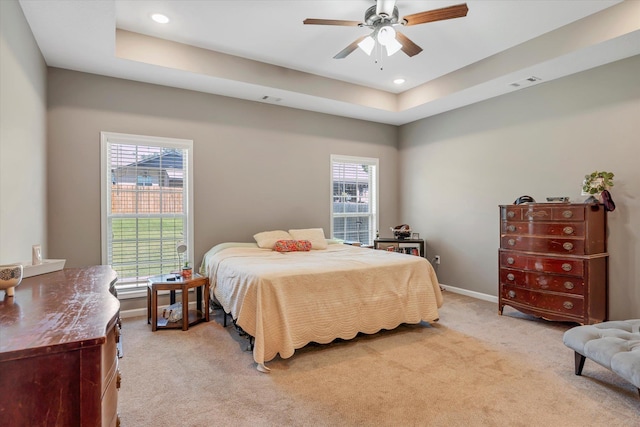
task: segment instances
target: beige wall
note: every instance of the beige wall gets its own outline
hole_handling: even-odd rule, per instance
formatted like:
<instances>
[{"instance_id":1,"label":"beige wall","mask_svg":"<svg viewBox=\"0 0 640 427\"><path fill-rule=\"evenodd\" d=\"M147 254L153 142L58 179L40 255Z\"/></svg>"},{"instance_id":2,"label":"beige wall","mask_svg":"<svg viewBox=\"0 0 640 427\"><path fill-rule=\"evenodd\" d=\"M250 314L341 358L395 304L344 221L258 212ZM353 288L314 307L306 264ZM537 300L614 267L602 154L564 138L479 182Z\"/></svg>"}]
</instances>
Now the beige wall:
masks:
<instances>
[{"instance_id":1,"label":"beige wall","mask_svg":"<svg viewBox=\"0 0 640 427\"><path fill-rule=\"evenodd\" d=\"M48 78L48 139L49 247L52 256L66 259L69 266L100 264L100 131L171 137L194 140L194 210L196 266L200 264L204 252L216 244L225 241L251 241L255 232L281 228L323 227L328 236L330 229L330 154L376 157L380 159L380 228L397 224L397 127L183 90L59 69L50 68Z\"/></svg>"},{"instance_id":2,"label":"beige wall","mask_svg":"<svg viewBox=\"0 0 640 427\"><path fill-rule=\"evenodd\" d=\"M640 56L625 60L402 126L399 133L401 202L400 218L411 225L427 239L429 256L440 254L442 260L438 273L441 283L484 294L497 296L497 250L499 246L498 204L510 204L520 195L529 195L542 202L548 196L568 196L581 200L580 189L584 175L595 170L604 170L616 173L612 195L618 209L608 215L610 266L610 319L636 318L640 316L640 120Z\"/></svg>"},{"instance_id":3,"label":"beige wall","mask_svg":"<svg viewBox=\"0 0 640 427\"><path fill-rule=\"evenodd\" d=\"M41 243L44 257L48 256L46 234L46 154L46 66L19 5L17 1L0 1L0 264L31 260L31 245Z\"/></svg>"}]
</instances>

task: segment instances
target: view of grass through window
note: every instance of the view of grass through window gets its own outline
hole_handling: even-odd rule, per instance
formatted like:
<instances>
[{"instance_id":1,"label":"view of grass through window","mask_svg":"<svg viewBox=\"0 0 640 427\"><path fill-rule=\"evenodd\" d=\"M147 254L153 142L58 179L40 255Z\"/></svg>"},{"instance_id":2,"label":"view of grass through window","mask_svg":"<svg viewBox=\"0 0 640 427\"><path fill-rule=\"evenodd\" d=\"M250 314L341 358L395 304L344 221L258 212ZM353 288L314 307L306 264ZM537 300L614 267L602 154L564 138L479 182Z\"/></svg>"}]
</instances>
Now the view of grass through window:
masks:
<instances>
[{"instance_id":1,"label":"view of grass through window","mask_svg":"<svg viewBox=\"0 0 640 427\"><path fill-rule=\"evenodd\" d=\"M175 244L183 239L183 218L112 218L112 265L117 272L121 285L128 283L133 284L142 278L165 273L179 269L180 265L184 260L179 259L175 249Z\"/></svg>"}]
</instances>

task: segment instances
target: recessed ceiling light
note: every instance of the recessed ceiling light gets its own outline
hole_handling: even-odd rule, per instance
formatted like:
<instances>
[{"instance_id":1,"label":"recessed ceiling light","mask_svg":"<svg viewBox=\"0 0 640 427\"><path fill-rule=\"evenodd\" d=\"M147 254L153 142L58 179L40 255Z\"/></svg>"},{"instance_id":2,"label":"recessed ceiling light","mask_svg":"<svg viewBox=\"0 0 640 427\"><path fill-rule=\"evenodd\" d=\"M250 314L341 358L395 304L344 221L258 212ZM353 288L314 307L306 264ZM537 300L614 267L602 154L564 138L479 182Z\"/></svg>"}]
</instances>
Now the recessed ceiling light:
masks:
<instances>
[{"instance_id":1,"label":"recessed ceiling light","mask_svg":"<svg viewBox=\"0 0 640 427\"><path fill-rule=\"evenodd\" d=\"M393 82L398 85L405 83L405 79L403 78L398 78L393 81Z\"/></svg>"},{"instance_id":2,"label":"recessed ceiling light","mask_svg":"<svg viewBox=\"0 0 640 427\"><path fill-rule=\"evenodd\" d=\"M153 14L152 13L151 17L154 21L158 23L165 24L169 22L169 18L165 15L157 13Z\"/></svg>"}]
</instances>

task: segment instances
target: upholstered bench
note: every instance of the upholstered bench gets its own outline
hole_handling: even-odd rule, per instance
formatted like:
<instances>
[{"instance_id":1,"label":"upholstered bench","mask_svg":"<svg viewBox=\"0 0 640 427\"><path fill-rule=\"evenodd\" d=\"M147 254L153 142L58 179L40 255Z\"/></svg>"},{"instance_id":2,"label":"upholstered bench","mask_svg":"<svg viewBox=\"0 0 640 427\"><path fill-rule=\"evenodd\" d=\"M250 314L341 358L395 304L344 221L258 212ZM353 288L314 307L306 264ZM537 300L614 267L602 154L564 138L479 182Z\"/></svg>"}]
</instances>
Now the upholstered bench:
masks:
<instances>
[{"instance_id":1,"label":"upholstered bench","mask_svg":"<svg viewBox=\"0 0 640 427\"><path fill-rule=\"evenodd\" d=\"M575 375L581 375L586 357L615 373L635 385L640 396L640 319L622 321L610 321L592 325L577 326L565 332L563 339L564 344L575 351Z\"/></svg>"}]
</instances>

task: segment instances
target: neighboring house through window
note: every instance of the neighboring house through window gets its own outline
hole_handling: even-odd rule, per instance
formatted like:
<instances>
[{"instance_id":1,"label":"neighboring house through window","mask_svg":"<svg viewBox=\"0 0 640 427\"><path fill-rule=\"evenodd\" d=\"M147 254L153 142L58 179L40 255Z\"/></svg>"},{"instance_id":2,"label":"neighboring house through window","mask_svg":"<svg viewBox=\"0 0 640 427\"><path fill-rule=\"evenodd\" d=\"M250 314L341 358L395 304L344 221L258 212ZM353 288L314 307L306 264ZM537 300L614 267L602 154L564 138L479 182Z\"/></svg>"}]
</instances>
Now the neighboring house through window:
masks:
<instances>
[{"instance_id":1,"label":"neighboring house through window","mask_svg":"<svg viewBox=\"0 0 640 427\"><path fill-rule=\"evenodd\" d=\"M378 210L378 159L336 155L331 155L331 176L332 198L331 206L332 218L332 227L331 231L332 237L349 241L360 242L364 245L372 245L376 235L378 224L377 214Z\"/></svg>"},{"instance_id":2,"label":"neighboring house through window","mask_svg":"<svg viewBox=\"0 0 640 427\"><path fill-rule=\"evenodd\" d=\"M102 263L111 265L118 275L117 287L119 291L133 290L146 285L147 278L154 275L169 273L180 269L180 264L187 260L192 261L193 248L192 177L193 141L177 139L101 132L102 240ZM177 242L184 242L188 249L186 253L179 256L176 251Z\"/></svg>"}]
</instances>

